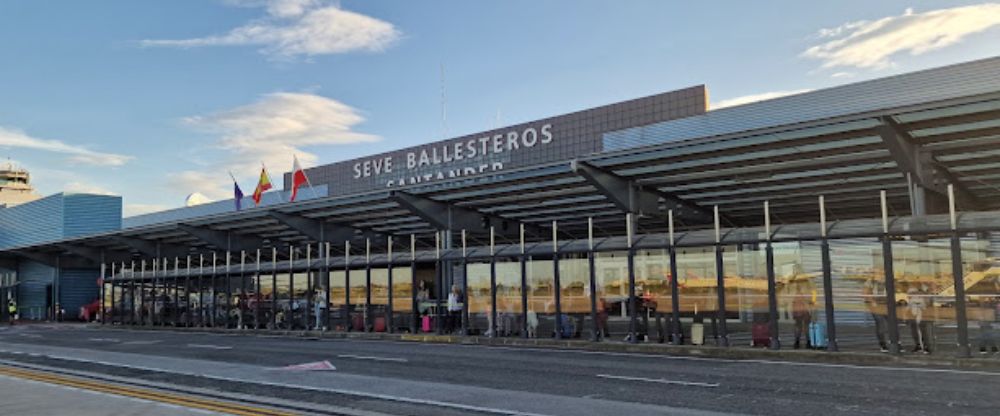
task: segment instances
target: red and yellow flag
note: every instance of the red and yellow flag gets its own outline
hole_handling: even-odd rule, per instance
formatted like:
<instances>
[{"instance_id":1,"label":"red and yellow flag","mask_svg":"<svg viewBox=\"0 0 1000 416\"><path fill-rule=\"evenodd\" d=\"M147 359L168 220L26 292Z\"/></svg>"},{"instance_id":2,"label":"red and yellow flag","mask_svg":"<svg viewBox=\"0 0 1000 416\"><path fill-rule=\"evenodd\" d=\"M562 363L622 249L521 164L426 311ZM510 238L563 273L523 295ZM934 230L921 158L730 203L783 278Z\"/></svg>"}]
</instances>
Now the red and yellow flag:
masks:
<instances>
[{"instance_id":1,"label":"red and yellow flag","mask_svg":"<svg viewBox=\"0 0 1000 416\"><path fill-rule=\"evenodd\" d=\"M266 171L266 169L262 167L260 178L254 193L253 195L253 199L255 203L255 206L259 205L261 201L263 193L272 188L269 176Z\"/></svg>"}]
</instances>

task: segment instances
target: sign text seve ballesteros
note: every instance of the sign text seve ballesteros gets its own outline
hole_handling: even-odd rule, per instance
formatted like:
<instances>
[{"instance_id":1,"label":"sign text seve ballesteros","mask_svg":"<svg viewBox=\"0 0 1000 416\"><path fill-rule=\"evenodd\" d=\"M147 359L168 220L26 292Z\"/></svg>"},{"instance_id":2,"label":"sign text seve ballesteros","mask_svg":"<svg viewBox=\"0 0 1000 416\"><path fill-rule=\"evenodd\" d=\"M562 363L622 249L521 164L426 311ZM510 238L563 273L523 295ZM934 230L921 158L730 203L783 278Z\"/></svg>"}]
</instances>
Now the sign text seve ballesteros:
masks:
<instances>
[{"instance_id":1,"label":"sign text seve ballesteros","mask_svg":"<svg viewBox=\"0 0 1000 416\"><path fill-rule=\"evenodd\" d=\"M503 162L492 156L510 152L526 151L537 146L545 145L552 142L551 124L545 124L538 127L530 126L523 129L444 144L437 144L407 152L404 160L396 160L392 155L388 155L355 163L352 168L354 179L385 176L387 187L427 182L440 179L451 178L491 171L498 171L504 169Z\"/></svg>"}]
</instances>

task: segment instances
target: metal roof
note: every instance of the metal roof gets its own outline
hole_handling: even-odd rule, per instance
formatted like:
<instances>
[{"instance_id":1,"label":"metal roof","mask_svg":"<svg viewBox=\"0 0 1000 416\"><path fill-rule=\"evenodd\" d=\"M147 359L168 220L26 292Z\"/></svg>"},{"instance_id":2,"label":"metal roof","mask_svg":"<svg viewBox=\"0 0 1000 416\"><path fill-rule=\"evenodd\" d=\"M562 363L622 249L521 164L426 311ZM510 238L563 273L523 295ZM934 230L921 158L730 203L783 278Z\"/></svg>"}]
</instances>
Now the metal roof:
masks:
<instances>
[{"instance_id":1,"label":"metal roof","mask_svg":"<svg viewBox=\"0 0 1000 416\"><path fill-rule=\"evenodd\" d=\"M711 229L711 221L690 212L718 207L727 227L753 228L763 223L763 202L769 200L773 224L813 223L818 219L817 195L824 195L830 221L880 217L879 190L886 190L892 216L911 216L911 181L939 194L946 182L956 186L961 211L990 211L1000 209L1000 87L964 96L824 118L798 119L791 123L680 139L664 137L662 143L590 155L576 160L616 178L639 192L656 194L658 210L645 209L638 223L639 233L665 232L667 209L678 208L678 230ZM437 226L400 199L400 194L430 203L428 211L443 218L471 214L511 223L498 242L510 243L516 240L516 223L526 224L531 242L551 239L548 229L552 221L558 221L560 234L567 239L586 237L588 219L592 217L599 236L625 235L625 210L603 189L578 171L572 161L347 196L328 197L183 220L184 225L257 238L267 248L316 242L316 238L274 217L285 213L354 231L354 247L363 247L364 236L379 236L371 242L377 247L385 245L385 236L394 235L399 244L408 247L408 235L418 235L418 247L433 247ZM189 247L194 251L225 250L181 228L173 221L80 238L9 249L0 253L8 257L30 253L63 253L72 247L102 250L136 251L128 239ZM482 230L469 229L470 245L482 245L488 240Z\"/></svg>"}]
</instances>

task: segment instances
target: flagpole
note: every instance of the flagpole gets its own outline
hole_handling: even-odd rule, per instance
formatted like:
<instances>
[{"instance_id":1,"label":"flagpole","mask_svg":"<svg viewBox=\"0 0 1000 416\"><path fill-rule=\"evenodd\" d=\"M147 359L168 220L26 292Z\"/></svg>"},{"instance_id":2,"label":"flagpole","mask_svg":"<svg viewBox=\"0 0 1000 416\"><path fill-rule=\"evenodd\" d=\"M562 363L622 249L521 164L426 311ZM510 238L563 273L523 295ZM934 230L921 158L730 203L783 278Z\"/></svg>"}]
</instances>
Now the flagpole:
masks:
<instances>
[{"instance_id":1,"label":"flagpole","mask_svg":"<svg viewBox=\"0 0 1000 416\"><path fill-rule=\"evenodd\" d=\"M262 169L267 177L268 178L268 182L272 184L272 188L274 186L273 183L274 183L272 178L263 161L261 163L262 165ZM284 197L281 195L282 191L278 191L277 194L278 199L279 197L279 203L284 203L285 201Z\"/></svg>"}]
</instances>

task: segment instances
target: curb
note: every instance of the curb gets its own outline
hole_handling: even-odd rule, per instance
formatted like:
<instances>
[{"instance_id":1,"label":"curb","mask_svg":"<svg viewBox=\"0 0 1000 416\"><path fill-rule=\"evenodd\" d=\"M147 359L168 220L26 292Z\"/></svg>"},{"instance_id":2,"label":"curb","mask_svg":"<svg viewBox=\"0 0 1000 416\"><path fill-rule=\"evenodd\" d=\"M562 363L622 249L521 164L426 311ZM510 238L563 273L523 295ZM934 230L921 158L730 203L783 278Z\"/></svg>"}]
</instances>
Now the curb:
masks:
<instances>
[{"instance_id":1,"label":"curb","mask_svg":"<svg viewBox=\"0 0 1000 416\"><path fill-rule=\"evenodd\" d=\"M466 345L494 346L619 353L626 353L749 361L757 360L844 365L882 366L974 370L991 370L1000 371L1000 360L989 358L967 358L932 356L891 355L883 353L833 352L809 350L776 350L751 348L657 344L631 344L616 342L593 342L582 340L531 339L425 334L403 334L348 332L246 330L211 328L153 327L118 325L101 325L89 324L88 328L225 334L230 335L247 335L315 339L342 339Z\"/></svg>"}]
</instances>

